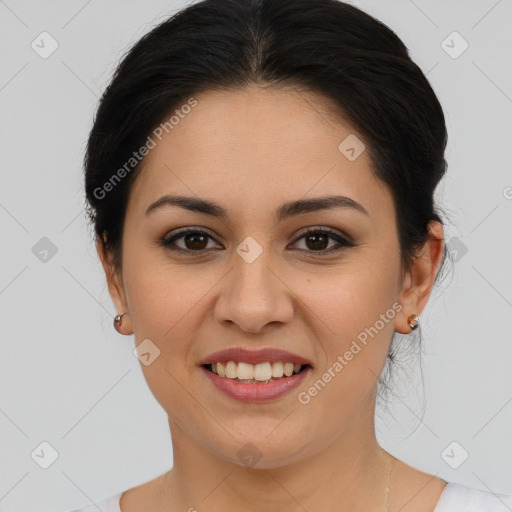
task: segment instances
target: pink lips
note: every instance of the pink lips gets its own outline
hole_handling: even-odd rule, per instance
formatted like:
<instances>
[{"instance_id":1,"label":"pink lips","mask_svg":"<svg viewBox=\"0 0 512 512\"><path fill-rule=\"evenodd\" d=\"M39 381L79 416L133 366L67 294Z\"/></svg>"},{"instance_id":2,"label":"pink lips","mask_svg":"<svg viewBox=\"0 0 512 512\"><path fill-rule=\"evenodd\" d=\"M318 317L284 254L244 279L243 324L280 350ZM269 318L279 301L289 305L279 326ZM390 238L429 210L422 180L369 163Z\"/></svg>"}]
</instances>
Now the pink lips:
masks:
<instances>
[{"instance_id":1,"label":"pink lips","mask_svg":"<svg viewBox=\"0 0 512 512\"><path fill-rule=\"evenodd\" d=\"M257 350L247 350L243 346L219 351L209 355L199 363L205 375L217 390L234 399L245 402L260 402L278 398L298 387L312 371L312 362L294 353L274 348L265 348ZM267 383L245 383L222 377L206 368L205 365L227 361L244 362L254 364L279 361L283 363L299 364L305 366L300 372L287 377L282 377Z\"/></svg>"},{"instance_id":2,"label":"pink lips","mask_svg":"<svg viewBox=\"0 0 512 512\"><path fill-rule=\"evenodd\" d=\"M198 363L200 365L211 364L219 362L229 362L227 361L244 362L254 364L279 361L285 363L290 362L295 364L308 365L313 366L310 361L296 354L286 351L273 348L267 348L256 350L248 350L242 347L237 347L219 351L211 354Z\"/></svg>"},{"instance_id":3,"label":"pink lips","mask_svg":"<svg viewBox=\"0 0 512 512\"><path fill-rule=\"evenodd\" d=\"M203 367L201 369L213 385L220 391L230 397L243 402L260 402L278 398L298 387L313 369L308 366L300 372L289 377L283 377L268 383L245 383L236 381L232 379L220 376Z\"/></svg>"}]
</instances>

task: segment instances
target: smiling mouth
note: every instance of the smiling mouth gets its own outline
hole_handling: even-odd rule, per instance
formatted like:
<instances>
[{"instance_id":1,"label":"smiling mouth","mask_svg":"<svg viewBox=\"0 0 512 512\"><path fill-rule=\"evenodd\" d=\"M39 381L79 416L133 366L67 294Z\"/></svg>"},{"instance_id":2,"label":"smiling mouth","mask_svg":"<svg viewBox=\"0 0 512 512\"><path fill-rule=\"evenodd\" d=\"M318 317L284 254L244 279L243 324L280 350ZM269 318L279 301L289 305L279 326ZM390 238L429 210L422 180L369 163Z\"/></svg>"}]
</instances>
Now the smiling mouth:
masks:
<instances>
[{"instance_id":1,"label":"smiling mouth","mask_svg":"<svg viewBox=\"0 0 512 512\"><path fill-rule=\"evenodd\" d=\"M266 362L254 365L249 363L242 362L228 361L201 365L206 369L220 377L228 379L236 382L257 384L260 383L267 383L282 380L297 374L312 366L308 364L302 365L298 364L278 362Z\"/></svg>"}]
</instances>

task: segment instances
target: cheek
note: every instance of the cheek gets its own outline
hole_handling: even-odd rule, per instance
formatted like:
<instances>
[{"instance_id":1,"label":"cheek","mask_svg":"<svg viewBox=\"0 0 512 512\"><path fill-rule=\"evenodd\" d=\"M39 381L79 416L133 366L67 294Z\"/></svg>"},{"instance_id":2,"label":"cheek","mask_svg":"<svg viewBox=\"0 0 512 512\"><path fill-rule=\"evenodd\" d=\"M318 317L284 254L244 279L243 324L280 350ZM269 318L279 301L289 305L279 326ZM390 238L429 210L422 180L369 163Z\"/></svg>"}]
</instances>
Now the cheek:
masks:
<instances>
[{"instance_id":1,"label":"cheek","mask_svg":"<svg viewBox=\"0 0 512 512\"><path fill-rule=\"evenodd\" d=\"M124 276L128 302L132 315L133 326L138 338L142 339L147 338L153 339L166 350L173 345L168 342L177 336L184 338L184 329L188 330L194 317L193 311L196 307L201 308L200 303L206 291L214 285L214 279L210 285L208 276L211 274L200 269L200 265L193 271L190 266L173 264L165 258L164 249L146 248L137 250L127 242L126 249L127 256L124 267Z\"/></svg>"},{"instance_id":2,"label":"cheek","mask_svg":"<svg viewBox=\"0 0 512 512\"><path fill-rule=\"evenodd\" d=\"M389 259L372 256L377 253L369 249L340 271L329 273L328 278L320 279L316 276L307 281L307 292L303 290L304 301L313 314L308 314L314 330L313 337L321 343L325 352L326 360L318 370L318 378L330 382L322 392L325 401L332 402L332 406L336 409L339 399L344 404L343 409L354 407L366 395L372 391L385 363L394 330L394 319L397 311L392 307L396 301L395 292L398 275L398 267L386 263Z\"/></svg>"},{"instance_id":3,"label":"cheek","mask_svg":"<svg viewBox=\"0 0 512 512\"><path fill-rule=\"evenodd\" d=\"M126 287L129 292L129 306L133 314L133 324L137 345L148 339L156 346L157 357L149 365L145 365L141 358L141 368L147 384L153 395L170 417L176 411L186 411L190 409L189 396L182 387L190 380L190 356L191 342L199 331L202 305L207 282L196 281L183 271L153 262L143 262L134 258L126 267Z\"/></svg>"},{"instance_id":4,"label":"cheek","mask_svg":"<svg viewBox=\"0 0 512 512\"><path fill-rule=\"evenodd\" d=\"M315 368L315 378L305 387L300 389L299 402L307 413L322 418L328 410L330 419L324 426L331 425L331 435L337 435L341 426L349 424L362 410L370 410L379 377L385 364L390 341L393 335L395 311L392 307L393 301L390 284L363 268L347 270L337 276L331 274L322 287L322 280L317 278L309 280L307 294L303 294L308 327L314 340L324 351L321 364Z\"/></svg>"},{"instance_id":5,"label":"cheek","mask_svg":"<svg viewBox=\"0 0 512 512\"><path fill-rule=\"evenodd\" d=\"M356 337L360 332L374 324L392 305L396 298L395 292L398 275L396 269L384 264L361 257L338 271L331 270L321 278L317 275L313 278L308 278L306 285L301 295L304 302L324 325L327 335L325 339L331 339L343 344Z\"/></svg>"}]
</instances>

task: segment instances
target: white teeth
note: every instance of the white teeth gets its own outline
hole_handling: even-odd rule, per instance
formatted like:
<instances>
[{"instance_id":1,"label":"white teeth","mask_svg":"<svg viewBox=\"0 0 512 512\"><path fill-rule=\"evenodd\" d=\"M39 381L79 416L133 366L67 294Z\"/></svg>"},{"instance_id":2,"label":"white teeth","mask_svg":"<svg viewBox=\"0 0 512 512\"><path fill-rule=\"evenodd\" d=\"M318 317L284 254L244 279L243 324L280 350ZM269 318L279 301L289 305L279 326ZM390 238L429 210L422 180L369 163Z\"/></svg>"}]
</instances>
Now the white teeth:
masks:
<instances>
[{"instance_id":1,"label":"white teeth","mask_svg":"<svg viewBox=\"0 0 512 512\"><path fill-rule=\"evenodd\" d=\"M221 362L211 364L211 370L220 376L244 382L271 382L275 379L290 376L300 371L302 367L300 364L276 362L266 362L254 365L249 363L243 362L229 361L225 363Z\"/></svg>"},{"instance_id":2,"label":"white teeth","mask_svg":"<svg viewBox=\"0 0 512 512\"><path fill-rule=\"evenodd\" d=\"M268 380L272 378L272 368L270 362L267 362L254 365L254 379L260 381L264 381Z\"/></svg>"},{"instance_id":3,"label":"white teeth","mask_svg":"<svg viewBox=\"0 0 512 512\"><path fill-rule=\"evenodd\" d=\"M234 379L237 378L237 363L233 361L229 361L226 365L226 377Z\"/></svg>"},{"instance_id":4,"label":"white teeth","mask_svg":"<svg viewBox=\"0 0 512 512\"><path fill-rule=\"evenodd\" d=\"M249 380L254 378L255 369L254 365L243 362L239 362L238 364L237 371L237 378L241 380Z\"/></svg>"},{"instance_id":5,"label":"white teeth","mask_svg":"<svg viewBox=\"0 0 512 512\"><path fill-rule=\"evenodd\" d=\"M294 364L292 363L286 363L284 366L284 373L286 376L290 376L293 374L294 368Z\"/></svg>"},{"instance_id":6,"label":"white teeth","mask_svg":"<svg viewBox=\"0 0 512 512\"><path fill-rule=\"evenodd\" d=\"M279 362L273 362L272 367L272 377L274 377L278 378L282 377L284 373L283 368L283 363Z\"/></svg>"}]
</instances>

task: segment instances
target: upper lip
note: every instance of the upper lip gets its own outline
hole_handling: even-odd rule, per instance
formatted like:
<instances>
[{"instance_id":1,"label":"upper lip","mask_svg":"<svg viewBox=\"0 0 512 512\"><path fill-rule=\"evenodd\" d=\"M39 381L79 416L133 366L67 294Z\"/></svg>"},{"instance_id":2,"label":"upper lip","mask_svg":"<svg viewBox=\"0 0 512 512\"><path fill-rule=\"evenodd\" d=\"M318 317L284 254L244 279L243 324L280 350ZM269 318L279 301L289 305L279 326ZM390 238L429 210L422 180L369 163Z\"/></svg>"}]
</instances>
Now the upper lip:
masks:
<instances>
[{"instance_id":1,"label":"upper lip","mask_svg":"<svg viewBox=\"0 0 512 512\"><path fill-rule=\"evenodd\" d=\"M257 364L267 362L278 362L299 364L313 366L310 361L296 354L286 351L274 348L264 348L256 350L249 350L243 347L236 347L215 352L209 355L199 362L199 365L203 365L229 361L242 362Z\"/></svg>"}]
</instances>

